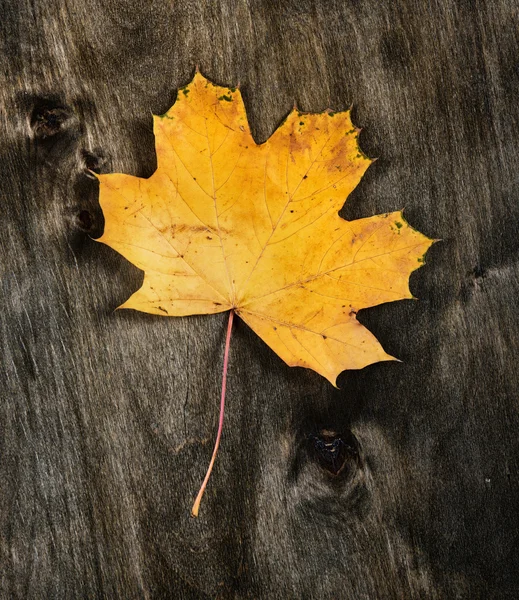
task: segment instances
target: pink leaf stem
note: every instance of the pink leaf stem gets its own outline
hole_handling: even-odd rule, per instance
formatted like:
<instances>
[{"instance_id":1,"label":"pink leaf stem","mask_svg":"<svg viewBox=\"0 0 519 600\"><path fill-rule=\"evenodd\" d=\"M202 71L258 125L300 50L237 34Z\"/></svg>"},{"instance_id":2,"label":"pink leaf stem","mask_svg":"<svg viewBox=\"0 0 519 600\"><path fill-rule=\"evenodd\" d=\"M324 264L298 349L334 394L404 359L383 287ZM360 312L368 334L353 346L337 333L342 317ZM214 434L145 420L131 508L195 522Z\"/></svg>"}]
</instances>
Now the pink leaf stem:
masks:
<instances>
[{"instance_id":1,"label":"pink leaf stem","mask_svg":"<svg viewBox=\"0 0 519 600\"><path fill-rule=\"evenodd\" d=\"M199 510L201 501L211 474L219 446L221 436L223 427L226 389L229 351L234 312L232 309L229 314L228 324L224 356L220 408L219 425L215 445L209 466L206 474L198 494L191 511L191 515L194 517L198 517Z\"/></svg>"}]
</instances>

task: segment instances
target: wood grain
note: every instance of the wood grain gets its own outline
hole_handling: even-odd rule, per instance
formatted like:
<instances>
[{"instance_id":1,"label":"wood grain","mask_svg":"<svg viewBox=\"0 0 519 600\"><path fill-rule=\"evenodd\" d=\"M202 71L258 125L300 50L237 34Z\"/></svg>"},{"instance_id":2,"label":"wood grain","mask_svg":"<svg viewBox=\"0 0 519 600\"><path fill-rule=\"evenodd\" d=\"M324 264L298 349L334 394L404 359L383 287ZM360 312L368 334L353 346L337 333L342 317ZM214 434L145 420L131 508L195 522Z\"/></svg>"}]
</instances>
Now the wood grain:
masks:
<instances>
[{"instance_id":1,"label":"wood grain","mask_svg":"<svg viewBox=\"0 0 519 600\"><path fill-rule=\"evenodd\" d=\"M519 594L518 386L519 104L519 16L515 0L436 1L316 0L155 0L151 2L112 0L3 0L1 12L1 270L0 598L10 599L159 598L312 599L516 598ZM231 347L227 415L221 449L198 521L189 518L189 509L205 471L216 429L226 316L168 319L114 309L139 287L143 274L110 249L91 240L103 230L96 183L86 169L149 176L155 167L151 114L164 113L198 66L207 77L222 84L241 86L255 140L265 141L295 103L303 111L352 108L365 153L377 159L340 214L352 219L405 208L406 220L425 234L442 240L428 254L427 266L412 276L411 289L419 301L403 301L363 311L359 318L402 363L382 363L340 376L340 391L312 372L286 366L243 324L236 324ZM354 445L339 476L330 475L316 444L324 432Z\"/></svg>"}]
</instances>

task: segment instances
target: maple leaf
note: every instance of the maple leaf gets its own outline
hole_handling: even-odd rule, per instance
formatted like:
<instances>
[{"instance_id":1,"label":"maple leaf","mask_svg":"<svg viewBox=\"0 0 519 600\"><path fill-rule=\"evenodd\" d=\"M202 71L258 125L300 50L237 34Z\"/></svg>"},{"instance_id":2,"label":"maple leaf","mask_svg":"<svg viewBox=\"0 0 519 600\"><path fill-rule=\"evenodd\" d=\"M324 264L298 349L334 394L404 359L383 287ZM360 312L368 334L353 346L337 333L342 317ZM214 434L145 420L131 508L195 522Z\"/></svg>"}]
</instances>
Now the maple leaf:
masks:
<instances>
[{"instance_id":1,"label":"maple leaf","mask_svg":"<svg viewBox=\"0 0 519 600\"><path fill-rule=\"evenodd\" d=\"M123 174L100 175L100 202L105 218L105 231L100 239L145 272L143 284L121 307L166 316L209 314L233 310L289 365L312 368L334 384L340 371L360 368L378 361L392 360L372 334L355 319L360 309L410 297L409 274L420 265L432 241L408 225L399 211L348 222L337 214L372 161L358 149L359 130L352 125L349 112L303 114L294 109L266 142L258 145L252 137L239 89L218 87L196 72L191 84L179 91L176 102L166 114L153 117L158 167L148 180Z\"/></svg>"}]
</instances>

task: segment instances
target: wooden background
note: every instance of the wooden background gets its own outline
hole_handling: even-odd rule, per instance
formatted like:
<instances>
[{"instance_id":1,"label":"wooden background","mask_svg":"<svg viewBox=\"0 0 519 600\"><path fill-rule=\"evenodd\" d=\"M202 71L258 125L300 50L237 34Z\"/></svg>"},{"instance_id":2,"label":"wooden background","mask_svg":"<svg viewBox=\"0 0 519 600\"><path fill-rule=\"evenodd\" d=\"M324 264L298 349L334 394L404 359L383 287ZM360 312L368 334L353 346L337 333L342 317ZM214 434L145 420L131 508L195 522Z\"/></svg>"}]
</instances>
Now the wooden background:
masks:
<instances>
[{"instance_id":1,"label":"wooden background","mask_svg":"<svg viewBox=\"0 0 519 600\"><path fill-rule=\"evenodd\" d=\"M519 10L516 0L147 0L5 0L1 1L1 194L0 566L1 599L344 599L515 598L519 597L518 275L519 219ZM198 521L188 514L210 457L217 421L226 315L172 319L113 309L139 287L143 274L107 247L91 240L103 230L96 182L85 169L149 176L156 166L151 114L164 113L198 66L213 82L241 86L255 140L264 142L296 102L303 111L352 109L365 153L378 158L340 213L352 219L404 208L407 221L427 235L444 240L429 251L426 267L413 274L410 287L420 301L403 301L363 311L359 318L402 363L382 363L340 375L338 391L313 372L287 367L241 322L236 325L232 342L226 423L221 450ZM326 470L328 454L317 447L325 429L335 435L345 467L335 479Z\"/></svg>"}]
</instances>

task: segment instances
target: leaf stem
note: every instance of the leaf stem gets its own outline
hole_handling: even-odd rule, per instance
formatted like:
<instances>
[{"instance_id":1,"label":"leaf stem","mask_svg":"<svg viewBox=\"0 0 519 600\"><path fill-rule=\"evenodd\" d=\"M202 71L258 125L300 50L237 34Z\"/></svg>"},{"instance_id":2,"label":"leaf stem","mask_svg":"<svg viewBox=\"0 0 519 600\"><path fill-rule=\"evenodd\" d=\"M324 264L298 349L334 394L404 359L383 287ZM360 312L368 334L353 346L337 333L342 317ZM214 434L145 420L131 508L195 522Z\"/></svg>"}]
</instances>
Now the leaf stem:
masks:
<instances>
[{"instance_id":1,"label":"leaf stem","mask_svg":"<svg viewBox=\"0 0 519 600\"><path fill-rule=\"evenodd\" d=\"M219 446L223 425L225 403L226 387L228 364L229 351L231 334L234 314L234 310L231 309L229 315L224 355L221 393L220 410L219 423L217 435L213 452L209 466L206 474L191 511L192 517L198 517L199 510L201 501L211 474Z\"/></svg>"}]
</instances>

